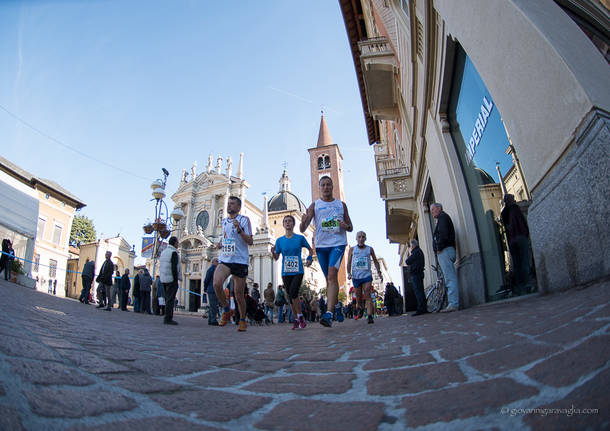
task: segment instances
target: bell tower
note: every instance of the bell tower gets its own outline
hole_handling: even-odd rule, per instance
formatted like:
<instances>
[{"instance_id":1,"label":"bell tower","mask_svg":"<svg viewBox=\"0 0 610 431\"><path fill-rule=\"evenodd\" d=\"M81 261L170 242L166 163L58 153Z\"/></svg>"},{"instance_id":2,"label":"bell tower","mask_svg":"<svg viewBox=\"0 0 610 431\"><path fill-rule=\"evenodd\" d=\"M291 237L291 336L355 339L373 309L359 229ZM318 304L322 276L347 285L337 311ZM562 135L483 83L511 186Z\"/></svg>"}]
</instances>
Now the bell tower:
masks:
<instances>
[{"instance_id":1,"label":"bell tower","mask_svg":"<svg viewBox=\"0 0 610 431\"><path fill-rule=\"evenodd\" d=\"M344 192L342 166L343 158L337 145L333 143L324 117L322 113L317 146L309 149L310 159L311 188L312 194L312 202L320 198L319 185L319 179L323 176L329 176L333 182L333 194L335 198L344 201Z\"/></svg>"},{"instance_id":2,"label":"bell tower","mask_svg":"<svg viewBox=\"0 0 610 431\"><path fill-rule=\"evenodd\" d=\"M312 203L321 197L319 189L319 179L324 176L328 176L332 179L333 185L333 197L345 202L344 194L343 173L342 164L343 158L337 145L333 143L323 114L322 112L318 139L316 147L307 149L310 155L310 168L312 199ZM346 288L346 256L344 255L338 275L338 279L339 289ZM346 253L348 249L346 246Z\"/></svg>"}]
</instances>

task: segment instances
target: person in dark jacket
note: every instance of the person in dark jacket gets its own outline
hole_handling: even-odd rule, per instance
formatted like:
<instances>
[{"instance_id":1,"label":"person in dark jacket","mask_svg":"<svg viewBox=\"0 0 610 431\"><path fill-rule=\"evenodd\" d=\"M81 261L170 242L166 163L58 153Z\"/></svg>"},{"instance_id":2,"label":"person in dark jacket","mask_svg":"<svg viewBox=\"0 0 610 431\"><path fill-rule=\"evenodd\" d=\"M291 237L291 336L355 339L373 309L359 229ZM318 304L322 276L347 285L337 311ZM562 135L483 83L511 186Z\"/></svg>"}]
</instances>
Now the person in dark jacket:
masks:
<instances>
[{"instance_id":1,"label":"person in dark jacket","mask_svg":"<svg viewBox=\"0 0 610 431\"><path fill-rule=\"evenodd\" d=\"M131 282L129 276L130 270L126 268L122 277L120 281L120 309L123 311L129 311L127 308L128 299L129 295L129 291L131 287Z\"/></svg>"},{"instance_id":2,"label":"person in dark jacket","mask_svg":"<svg viewBox=\"0 0 610 431\"><path fill-rule=\"evenodd\" d=\"M106 311L112 311L112 289L114 270L114 264L111 260L112 252L106 250L105 256L105 260L101 267L100 271L96 280L100 285L100 291L105 292L105 296L107 301L107 306L103 309ZM104 306L100 303L97 308L101 308Z\"/></svg>"},{"instance_id":3,"label":"person in dark jacket","mask_svg":"<svg viewBox=\"0 0 610 431\"><path fill-rule=\"evenodd\" d=\"M141 272L139 279L140 283L140 313L152 314L151 307L151 293L153 281L147 268L144 268Z\"/></svg>"},{"instance_id":4,"label":"person in dark jacket","mask_svg":"<svg viewBox=\"0 0 610 431\"><path fill-rule=\"evenodd\" d=\"M425 262L424 254L420 248L417 240L413 239L411 242L411 255L406 259L405 263L408 267L413 288L417 301L417 310L412 316L416 316L427 313L427 302L423 285Z\"/></svg>"},{"instance_id":5,"label":"person in dark jacket","mask_svg":"<svg viewBox=\"0 0 610 431\"><path fill-rule=\"evenodd\" d=\"M504 197L505 206L501 213L502 222L505 227L512 264L515 281L515 287L513 291L514 295L519 295L529 293L531 289L530 280L530 275L529 230L527 222L519 206L516 202L512 194L506 194Z\"/></svg>"},{"instance_id":6,"label":"person in dark jacket","mask_svg":"<svg viewBox=\"0 0 610 431\"><path fill-rule=\"evenodd\" d=\"M161 281L164 285L165 298L166 310L165 308L164 324L171 325L179 325L173 318L174 305L176 301L176 294L178 290L180 280L182 280L182 273L180 259L177 249L178 241L177 237L173 236L168 240L168 245L162 253L160 257L160 277Z\"/></svg>"},{"instance_id":7,"label":"person in dark jacket","mask_svg":"<svg viewBox=\"0 0 610 431\"><path fill-rule=\"evenodd\" d=\"M209 307L208 314L208 325L218 326L217 318L219 309L218 308L218 303L216 295L213 286L213 282L214 272L218 264L218 259L213 257L211 264L206 273L204 281L204 291L207 295Z\"/></svg>"},{"instance_id":8,"label":"person in dark jacket","mask_svg":"<svg viewBox=\"0 0 610 431\"><path fill-rule=\"evenodd\" d=\"M454 226L449 215L443 211L443 206L439 203L435 203L430 206L430 212L437 221L433 236L433 247L438 259L444 278L447 288L448 306L444 309L440 312L451 312L459 310L459 295L457 275L454 264L456 260L456 246Z\"/></svg>"},{"instance_id":9,"label":"person in dark jacket","mask_svg":"<svg viewBox=\"0 0 610 431\"><path fill-rule=\"evenodd\" d=\"M94 276L95 276L95 267L94 262L86 258L86 261L83 267L81 277L83 287L79 299L83 304L89 304L90 291Z\"/></svg>"},{"instance_id":10,"label":"person in dark jacket","mask_svg":"<svg viewBox=\"0 0 610 431\"><path fill-rule=\"evenodd\" d=\"M258 304L259 302L260 304L260 299L261 297L258 283L253 283L253 286L251 294L252 298L256 300Z\"/></svg>"},{"instance_id":11,"label":"person in dark jacket","mask_svg":"<svg viewBox=\"0 0 610 431\"><path fill-rule=\"evenodd\" d=\"M140 278L141 274L141 270L136 273L136 274L133 281L133 287L132 291L133 301L133 308L134 312L139 313L141 308L140 299Z\"/></svg>"},{"instance_id":12,"label":"person in dark jacket","mask_svg":"<svg viewBox=\"0 0 610 431\"><path fill-rule=\"evenodd\" d=\"M158 275L157 275L155 280L154 287L156 292L156 296L158 304L158 309L157 307L158 313L156 313L162 316L165 314L165 295L164 291L163 284L160 280L160 276Z\"/></svg>"}]
</instances>

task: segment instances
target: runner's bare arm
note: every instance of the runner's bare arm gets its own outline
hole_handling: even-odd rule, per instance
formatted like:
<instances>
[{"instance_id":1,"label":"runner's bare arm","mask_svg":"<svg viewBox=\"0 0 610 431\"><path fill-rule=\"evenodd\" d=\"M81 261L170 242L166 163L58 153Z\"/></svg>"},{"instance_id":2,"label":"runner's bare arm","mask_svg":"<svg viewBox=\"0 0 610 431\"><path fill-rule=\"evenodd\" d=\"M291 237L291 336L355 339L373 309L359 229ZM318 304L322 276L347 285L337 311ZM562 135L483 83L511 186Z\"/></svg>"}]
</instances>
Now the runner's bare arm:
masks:
<instances>
[{"instance_id":1,"label":"runner's bare arm","mask_svg":"<svg viewBox=\"0 0 610 431\"><path fill-rule=\"evenodd\" d=\"M314 216L314 213L315 203L312 203L306 212L300 223L300 230L302 233L306 230Z\"/></svg>"},{"instance_id":2,"label":"runner's bare arm","mask_svg":"<svg viewBox=\"0 0 610 431\"><path fill-rule=\"evenodd\" d=\"M275 245L274 244L271 248L271 252L274 259L275 260L277 260L279 258L279 254L276 253Z\"/></svg>"},{"instance_id":3,"label":"runner's bare arm","mask_svg":"<svg viewBox=\"0 0 610 431\"><path fill-rule=\"evenodd\" d=\"M352 266L352 259L353 251L353 247L350 247L348 254L347 269L348 280L352 278L351 270Z\"/></svg>"},{"instance_id":4,"label":"runner's bare arm","mask_svg":"<svg viewBox=\"0 0 610 431\"><path fill-rule=\"evenodd\" d=\"M382 283L383 281L383 277L380 269L380 265L377 259L373 248L371 247L370 251L372 259L380 277L381 281Z\"/></svg>"},{"instance_id":5,"label":"runner's bare arm","mask_svg":"<svg viewBox=\"0 0 610 431\"><path fill-rule=\"evenodd\" d=\"M353 227L350 216L349 217L348 210L346 204L342 202L344 210L344 220L340 220L339 223L340 227L349 232L353 231Z\"/></svg>"}]
</instances>

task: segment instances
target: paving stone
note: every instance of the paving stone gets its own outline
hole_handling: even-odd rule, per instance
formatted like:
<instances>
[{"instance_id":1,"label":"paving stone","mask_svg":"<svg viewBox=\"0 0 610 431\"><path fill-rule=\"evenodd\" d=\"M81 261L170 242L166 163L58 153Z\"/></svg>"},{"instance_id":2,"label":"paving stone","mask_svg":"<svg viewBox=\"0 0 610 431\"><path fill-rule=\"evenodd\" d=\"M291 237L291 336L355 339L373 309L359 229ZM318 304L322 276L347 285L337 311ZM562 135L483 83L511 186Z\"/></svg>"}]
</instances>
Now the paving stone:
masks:
<instances>
[{"instance_id":1,"label":"paving stone","mask_svg":"<svg viewBox=\"0 0 610 431\"><path fill-rule=\"evenodd\" d=\"M262 373L240 371L236 370L222 370L216 372L208 373L189 379L188 381L194 384L209 387L225 387L234 386L257 378L263 375Z\"/></svg>"},{"instance_id":2,"label":"paving stone","mask_svg":"<svg viewBox=\"0 0 610 431\"><path fill-rule=\"evenodd\" d=\"M305 353L297 355L291 358L291 361L334 361L338 359L343 355L344 351L334 350L324 350L322 351Z\"/></svg>"},{"instance_id":3,"label":"paving stone","mask_svg":"<svg viewBox=\"0 0 610 431\"><path fill-rule=\"evenodd\" d=\"M130 369L116 362L112 362L102 358L97 355L87 351L82 350L60 349L56 349L61 356L69 360L78 366L84 368L88 371L95 374L102 373L109 373L130 371L128 370Z\"/></svg>"},{"instance_id":4,"label":"paving stone","mask_svg":"<svg viewBox=\"0 0 610 431\"><path fill-rule=\"evenodd\" d=\"M463 382L467 379L460 370L456 363L441 363L439 364L427 365L405 369L375 372L370 374L367 386L368 393L372 395L391 395L407 393L416 393L421 391L440 388L450 383Z\"/></svg>"},{"instance_id":5,"label":"paving stone","mask_svg":"<svg viewBox=\"0 0 610 431\"><path fill-rule=\"evenodd\" d=\"M536 395L539 391L533 387L525 386L507 378L501 378L482 382L468 383L455 388L446 389L403 398L402 406L406 408L406 417L409 427L415 427L440 422L449 422L456 419L462 419L491 414L500 414L503 406L519 399L524 399Z\"/></svg>"},{"instance_id":6,"label":"paving stone","mask_svg":"<svg viewBox=\"0 0 610 431\"><path fill-rule=\"evenodd\" d=\"M375 358L386 358L390 356L395 356L403 354L402 347L397 345L390 348L376 348L372 344L371 348L365 349L361 349L350 354L349 357L350 360L357 360Z\"/></svg>"},{"instance_id":7,"label":"paving stone","mask_svg":"<svg viewBox=\"0 0 610 431\"><path fill-rule=\"evenodd\" d=\"M178 430L199 431L227 431L227 429L207 426L194 423L181 418L162 416L160 417L151 417L107 423L95 426L77 426L66 429L68 431L158 431Z\"/></svg>"},{"instance_id":8,"label":"paving stone","mask_svg":"<svg viewBox=\"0 0 610 431\"><path fill-rule=\"evenodd\" d=\"M608 394L608 383L610 379L610 370L606 369L590 380L574 390L561 400L540 406L529 406L527 407L541 409L537 412L524 416L524 422L533 429L571 430L598 429L610 429L610 398ZM596 408L597 412L591 411Z\"/></svg>"},{"instance_id":9,"label":"paving stone","mask_svg":"<svg viewBox=\"0 0 610 431\"><path fill-rule=\"evenodd\" d=\"M38 388L34 391L30 391L25 393L27 399L33 412L41 416L56 417L76 418L88 416L96 416L105 413L131 410L137 407L136 401L131 398L126 397L118 393L101 390L90 391L76 390L64 390L44 388Z\"/></svg>"},{"instance_id":10,"label":"paving stone","mask_svg":"<svg viewBox=\"0 0 610 431\"><path fill-rule=\"evenodd\" d=\"M526 373L527 375L536 380L548 385L555 387L561 387L575 383L580 377L603 367L607 362L610 357L610 335L593 337L578 345L564 352L558 354L538 364Z\"/></svg>"},{"instance_id":11,"label":"paving stone","mask_svg":"<svg viewBox=\"0 0 610 431\"><path fill-rule=\"evenodd\" d=\"M95 382L77 369L57 362L20 359L7 359L11 367L11 371L20 376L22 380L31 383L45 385L63 385L86 386Z\"/></svg>"},{"instance_id":12,"label":"paving stone","mask_svg":"<svg viewBox=\"0 0 610 431\"><path fill-rule=\"evenodd\" d=\"M570 324L546 333L535 338L546 343L553 343L563 345L578 341L582 339L603 326L608 325L609 322L597 321L590 321L572 322Z\"/></svg>"},{"instance_id":13,"label":"paving stone","mask_svg":"<svg viewBox=\"0 0 610 431\"><path fill-rule=\"evenodd\" d=\"M407 366L432 362L436 362L433 356L429 354L418 354L414 355L377 359L371 360L364 365L363 369L367 370L392 369Z\"/></svg>"},{"instance_id":14,"label":"paving stone","mask_svg":"<svg viewBox=\"0 0 610 431\"><path fill-rule=\"evenodd\" d=\"M356 376L352 374L310 375L301 374L297 374L286 377L274 377L261 380L242 388L248 391L264 393L293 393L302 395L335 394L343 393L351 388L351 382Z\"/></svg>"},{"instance_id":15,"label":"paving stone","mask_svg":"<svg viewBox=\"0 0 610 431\"><path fill-rule=\"evenodd\" d=\"M357 364L356 362L336 361L326 362L328 361L318 361L310 363L298 363L294 364L284 371L288 373L332 373L351 372Z\"/></svg>"},{"instance_id":16,"label":"paving stone","mask_svg":"<svg viewBox=\"0 0 610 431\"><path fill-rule=\"evenodd\" d=\"M50 337L46 336L47 337L38 337L43 344L52 348L80 349L81 349L81 346L73 343L61 338Z\"/></svg>"},{"instance_id":17,"label":"paving stone","mask_svg":"<svg viewBox=\"0 0 610 431\"><path fill-rule=\"evenodd\" d=\"M298 399L284 402L274 407L262 420L255 424L256 428L267 430L282 430L293 429L303 431L336 431L344 428L353 431L367 431L377 429L384 416L384 404L375 402L351 402L347 403L329 402L305 399ZM286 418L296 418L299 427L291 427L292 423Z\"/></svg>"},{"instance_id":18,"label":"paving stone","mask_svg":"<svg viewBox=\"0 0 610 431\"><path fill-rule=\"evenodd\" d=\"M0 430L13 431L20 431L25 429L22 424L20 415L16 410L10 407L6 406L0 406Z\"/></svg>"},{"instance_id":19,"label":"paving stone","mask_svg":"<svg viewBox=\"0 0 610 431\"><path fill-rule=\"evenodd\" d=\"M236 395L231 393L215 390L189 390L187 391L182 391L171 394L154 394L149 397L165 409L200 419L225 422L242 416L250 413L262 407L272 400L262 396Z\"/></svg>"},{"instance_id":20,"label":"paving stone","mask_svg":"<svg viewBox=\"0 0 610 431\"><path fill-rule=\"evenodd\" d=\"M140 374L123 374L118 376L113 374L113 383L118 386L133 392L136 392L144 394L155 393L174 392L185 388L184 385L166 381L148 375Z\"/></svg>"},{"instance_id":21,"label":"paving stone","mask_svg":"<svg viewBox=\"0 0 610 431\"><path fill-rule=\"evenodd\" d=\"M473 367L484 373L491 374L496 374L510 370L519 368L529 363L548 356L558 351L560 347L536 344L526 342L515 345L509 346L490 352L472 357L467 360L468 364Z\"/></svg>"},{"instance_id":22,"label":"paving stone","mask_svg":"<svg viewBox=\"0 0 610 431\"><path fill-rule=\"evenodd\" d=\"M275 372L290 365L288 362L282 361L273 361L269 360L265 361L243 360L241 361L236 361L230 364L225 365L224 367L243 371L251 371L264 373Z\"/></svg>"},{"instance_id":23,"label":"paving stone","mask_svg":"<svg viewBox=\"0 0 610 431\"><path fill-rule=\"evenodd\" d=\"M139 360L129 364L129 367L139 370L145 373L160 376L175 376L209 370L212 368L201 359L178 360L174 359L151 359Z\"/></svg>"},{"instance_id":24,"label":"paving stone","mask_svg":"<svg viewBox=\"0 0 610 431\"><path fill-rule=\"evenodd\" d=\"M38 343L19 337L8 337L4 336L0 338L0 351L9 356L21 357L45 360L58 360L58 357L53 352L53 351Z\"/></svg>"},{"instance_id":25,"label":"paving stone","mask_svg":"<svg viewBox=\"0 0 610 431\"><path fill-rule=\"evenodd\" d=\"M6 393L2 384L0 382L0 396L2 396L6 395Z\"/></svg>"}]
</instances>

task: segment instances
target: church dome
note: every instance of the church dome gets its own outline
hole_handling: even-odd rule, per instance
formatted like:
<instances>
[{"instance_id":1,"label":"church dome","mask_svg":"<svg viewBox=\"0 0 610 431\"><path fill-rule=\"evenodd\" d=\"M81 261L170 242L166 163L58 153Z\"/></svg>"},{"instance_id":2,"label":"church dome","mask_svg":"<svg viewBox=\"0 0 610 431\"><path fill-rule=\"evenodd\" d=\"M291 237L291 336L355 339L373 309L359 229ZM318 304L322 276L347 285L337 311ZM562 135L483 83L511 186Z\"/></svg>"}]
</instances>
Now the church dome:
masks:
<instances>
[{"instance_id":1,"label":"church dome","mask_svg":"<svg viewBox=\"0 0 610 431\"><path fill-rule=\"evenodd\" d=\"M268 203L268 211L271 212L296 210L302 213L306 211L306 206L295 194L290 191L290 181L285 169L279 182L280 182L280 191L271 198Z\"/></svg>"}]
</instances>

